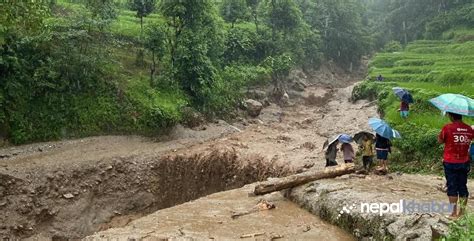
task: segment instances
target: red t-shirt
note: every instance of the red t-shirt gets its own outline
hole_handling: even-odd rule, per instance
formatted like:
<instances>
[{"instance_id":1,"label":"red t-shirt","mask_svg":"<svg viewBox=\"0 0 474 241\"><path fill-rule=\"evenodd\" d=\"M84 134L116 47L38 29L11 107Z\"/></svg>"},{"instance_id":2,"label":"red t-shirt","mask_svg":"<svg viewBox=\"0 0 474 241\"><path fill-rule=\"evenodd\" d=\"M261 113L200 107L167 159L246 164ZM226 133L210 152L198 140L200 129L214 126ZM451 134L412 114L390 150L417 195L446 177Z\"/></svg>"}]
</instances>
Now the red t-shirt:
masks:
<instances>
[{"instance_id":1,"label":"red t-shirt","mask_svg":"<svg viewBox=\"0 0 474 241\"><path fill-rule=\"evenodd\" d=\"M455 121L455 122L445 125L440 133L439 138L444 141L445 146L444 149L444 162L449 163L463 163L468 162L469 158L468 154L471 141L474 137L474 130L468 125L460 121Z\"/></svg>"}]
</instances>

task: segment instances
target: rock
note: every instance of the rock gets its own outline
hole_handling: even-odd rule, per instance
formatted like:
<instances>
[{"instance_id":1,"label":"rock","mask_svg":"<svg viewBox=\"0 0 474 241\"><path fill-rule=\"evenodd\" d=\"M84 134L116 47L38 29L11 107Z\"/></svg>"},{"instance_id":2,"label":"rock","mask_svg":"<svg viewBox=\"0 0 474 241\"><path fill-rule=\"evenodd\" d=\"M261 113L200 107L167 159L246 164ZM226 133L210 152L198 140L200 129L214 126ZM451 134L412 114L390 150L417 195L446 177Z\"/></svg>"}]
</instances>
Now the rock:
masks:
<instances>
[{"instance_id":1,"label":"rock","mask_svg":"<svg viewBox=\"0 0 474 241\"><path fill-rule=\"evenodd\" d=\"M247 93L247 97L251 99L261 100L265 98L266 98L267 95L265 91L259 90L249 90Z\"/></svg>"},{"instance_id":2,"label":"rock","mask_svg":"<svg viewBox=\"0 0 474 241\"><path fill-rule=\"evenodd\" d=\"M301 92L305 90L306 86L302 83L300 81L296 81L292 86L292 90L293 89L297 91L300 91Z\"/></svg>"},{"instance_id":3,"label":"rock","mask_svg":"<svg viewBox=\"0 0 474 241\"><path fill-rule=\"evenodd\" d=\"M68 194L64 194L63 197L67 199L75 198L73 197L75 196L71 193L66 193Z\"/></svg>"},{"instance_id":4,"label":"rock","mask_svg":"<svg viewBox=\"0 0 474 241\"><path fill-rule=\"evenodd\" d=\"M192 108L190 107L184 107L181 109L182 119L182 124L187 127L192 128L194 128L204 124L206 121L203 115Z\"/></svg>"},{"instance_id":5,"label":"rock","mask_svg":"<svg viewBox=\"0 0 474 241\"><path fill-rule=\"evenodd\" d=\"M245 101L246 109L247 109L247 113L252 117L257 117L260 113L263 108L263 105L259 102L255 100L251 99L249 99Z\"/></svg>"},{"instance_id":6,"label":"rock","mask_svg":"<svg viewBox=\"0 0 474 241\"><path fill-rule=\"evenodd\" d=\"M282 95L281 100L282 105L287 105L289 104L289 100L290 100L289 96L286 92Z\"/></svg>"}]
</instances>

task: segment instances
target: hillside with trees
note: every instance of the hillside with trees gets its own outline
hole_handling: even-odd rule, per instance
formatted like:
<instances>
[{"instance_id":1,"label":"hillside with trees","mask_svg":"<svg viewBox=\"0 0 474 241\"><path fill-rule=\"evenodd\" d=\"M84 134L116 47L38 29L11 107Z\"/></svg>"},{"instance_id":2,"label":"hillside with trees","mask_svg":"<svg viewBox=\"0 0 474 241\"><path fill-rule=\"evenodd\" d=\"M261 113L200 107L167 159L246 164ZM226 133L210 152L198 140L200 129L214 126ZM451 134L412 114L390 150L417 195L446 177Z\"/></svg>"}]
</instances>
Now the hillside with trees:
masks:
<instances>
[{"instance_id":1,"label":"hillside with trees","mask_svg":"<svg viewBox=\"0 0 474 241\"><path fill-rule=\"evenodd\" d=\"M3 3L1 10L1 36L2 54L0 64L1 73L0 94L0 134L13 143L19 143L111 133L135 133L144 134L159 133L181 121L184 107L190 107L211 118L231 115L242 96L242 90L249 85L273 84L280 94L285 91L285 79L292 68L316 69L326 60L333 60L348 69L358 64L361 56L369 53L368 26L363 24L364 7L357 0L339 1L337 7L332 6L332 1L248 0L202 1L119 1L59 0L32 4L24 2Z\"/></svg>"}]
</instances>

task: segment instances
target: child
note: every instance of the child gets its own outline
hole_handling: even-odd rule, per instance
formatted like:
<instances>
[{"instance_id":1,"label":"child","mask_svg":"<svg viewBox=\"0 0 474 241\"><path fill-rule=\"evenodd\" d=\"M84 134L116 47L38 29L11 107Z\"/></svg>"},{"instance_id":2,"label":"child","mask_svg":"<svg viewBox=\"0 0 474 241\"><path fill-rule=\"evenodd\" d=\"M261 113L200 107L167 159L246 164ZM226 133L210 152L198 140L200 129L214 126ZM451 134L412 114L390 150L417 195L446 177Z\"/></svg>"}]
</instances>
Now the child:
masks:
<instances>
[{"instance_id":1,"label":"child","mask_svg":"<svg viewBox=\"0 0 474 241\"><path fill-rule=\"evenodd\" d=\"M354 151L354 150L351 144L347 143L342 143L340 151L341 150L343 153L345 163L353 163L353 160L355 156Z\"/></svg>"},{"instance_id":2,"label":"child","mask_svg":"<svg viewBox=\"0 0 474 241\"><path fill-rule=\"evenodd\" d=\"M364 137L361 148L362 150L362 156L363 166L366 171L370 171L370 167L371 167L373 161L374 151L373 147L373 143L372 139L367 136L364 136Z\"/></svg>"},{"instance_id":3,"label":"child","mask_svg":"<svg viewBox=\"0 0 474 241\"><path fill-rule=\"evenodd\" d=\"M408 117L409 113L409 103L402 100L400 105L400 109L399 109L401 117L404 119L406 119Z\"/></svg>"}]
</instances>

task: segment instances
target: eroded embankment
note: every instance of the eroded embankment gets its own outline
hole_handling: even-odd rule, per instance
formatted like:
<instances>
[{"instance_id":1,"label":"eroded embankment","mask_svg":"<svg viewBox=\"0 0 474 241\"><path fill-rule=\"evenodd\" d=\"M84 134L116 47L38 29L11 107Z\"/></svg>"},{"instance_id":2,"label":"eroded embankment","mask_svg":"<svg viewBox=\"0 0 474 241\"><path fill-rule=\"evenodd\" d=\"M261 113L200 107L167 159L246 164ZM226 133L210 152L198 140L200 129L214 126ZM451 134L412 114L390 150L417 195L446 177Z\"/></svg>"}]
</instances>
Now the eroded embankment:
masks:
<instances>
[{"instance_id":1,"label":"eroded embankment","mask_svg":"<svg viewBox=\"0 0 474 241\"><path fill-rule=\"evenodd\" d=\"M363 177L347 175L340 178L321 180L294 188L286 193L287 197L309 211L327 221L342 228L351 233L360 240L432 240L447 234L450 221L444 215L450 214L448 210L444 213L435 208L428 210L426 204L438 205L447 202L445 194L437 189L436 185L443 182L436 177L430 176L404 174L400 175L378 176L372 175ZM399 203L401 199L410 202L413 206L406 206L407 213L386 213L382 215L360 211L361 203ZM471 201L468 206L473 206ZM343 211L343 207L348 208Z\"/></svg>"},{"instance_id":2,"label":"eroded embankment","mask_svg":"<svg viewBox=\"0 0 474 241\"><path fill-rule=\"evenodd\" d=\"M99 230L115 226L125 225L133 219L155 211L182 203L216 192L240 187L246 184L265 179L270 176L279 176L287 174L289 170L277 166L257 156L241 156L231 148L222 150L209 150L203 153L160 157L156 156L138 157L138 156L115 158L101 161L88 167L74 168L59 168L54 172L45 174L37 172L28 173L25 179L17 179L14 175L0 174L0 236L4 238L51 238L58 240L80 238Z\"/></svg>"}]
</instances>

